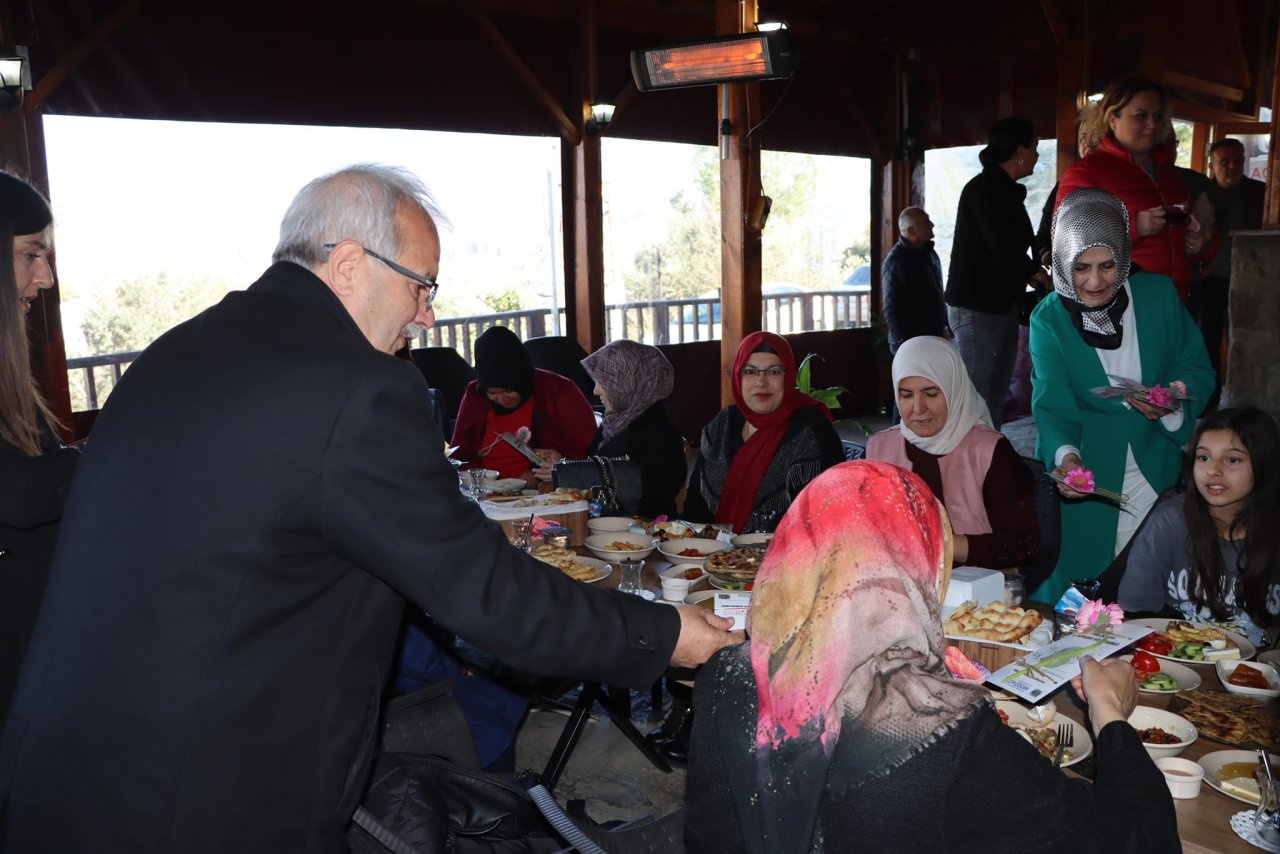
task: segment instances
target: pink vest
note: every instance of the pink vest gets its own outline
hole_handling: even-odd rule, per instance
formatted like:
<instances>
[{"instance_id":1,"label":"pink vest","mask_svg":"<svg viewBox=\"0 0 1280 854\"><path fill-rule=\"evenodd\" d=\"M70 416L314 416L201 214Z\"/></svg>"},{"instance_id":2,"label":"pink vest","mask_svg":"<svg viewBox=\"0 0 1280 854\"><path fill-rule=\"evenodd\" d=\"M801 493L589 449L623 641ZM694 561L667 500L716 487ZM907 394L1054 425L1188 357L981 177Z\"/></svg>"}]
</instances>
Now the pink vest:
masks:
<instances>
[{"instance_id":1,"label":"pink vest","mask_svg":"<svg viewBox=\"0 0 1280 854\"><path fill-rule=\"evenodd\" d=\"M988 534L992 532L983 497L983 485L990 466L995 447L1004 434L976 424L951 453L938 458L944 493L944 502L954 533L966 535ZM911 470L913 466L905 451L905 439L897 426L873 434L868 441L866 454L868 459L884 461Z\"/></svg>"}]
</instances>

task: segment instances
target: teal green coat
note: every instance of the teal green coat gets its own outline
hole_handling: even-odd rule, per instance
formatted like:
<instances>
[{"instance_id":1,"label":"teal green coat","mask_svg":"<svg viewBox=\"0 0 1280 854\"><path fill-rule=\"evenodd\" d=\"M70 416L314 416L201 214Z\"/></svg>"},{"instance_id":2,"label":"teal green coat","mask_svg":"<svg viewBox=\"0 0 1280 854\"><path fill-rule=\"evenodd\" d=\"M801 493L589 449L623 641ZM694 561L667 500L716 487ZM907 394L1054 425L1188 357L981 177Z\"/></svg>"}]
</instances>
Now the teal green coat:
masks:
<instances>
[{"instance_id":1,"label":"teal green coat","mask_svg":"<svg viewBox=\"0 0 1280 854\"><path fill-rule=\"evenodd\" d=\"M1138 380L1147 386L1180 380L1186 384L1190 400L1183 403L1186 411L1180 430L1169 432L1159 420L1151 421L1116 398L1103 400L1091 394L1089 389L1110 384L1096 350L1085 342L1056 293L1049 296L1033 311L1030 326L1030 347L1032 358L1032 409L1038 431L1037 454L1049 470L1054 468L1054 454L1063 444L1078 447L1083 463L1095 474L1097 486L1122 493L1127 447L1131 446L1137 466L1157 493L1175 484L1180 474L1181 450L1213 390L1216 379L1198 329L1181 302L1168 276L1139 272L1129 278L1142 370ZM1062 502L1062 544L1058 562L1052 574L1031 596L1038 601L1056 602L1073 578L1096 578L1113 560L1119 508L1100 497Z\"/></svg>"}]
</instances>

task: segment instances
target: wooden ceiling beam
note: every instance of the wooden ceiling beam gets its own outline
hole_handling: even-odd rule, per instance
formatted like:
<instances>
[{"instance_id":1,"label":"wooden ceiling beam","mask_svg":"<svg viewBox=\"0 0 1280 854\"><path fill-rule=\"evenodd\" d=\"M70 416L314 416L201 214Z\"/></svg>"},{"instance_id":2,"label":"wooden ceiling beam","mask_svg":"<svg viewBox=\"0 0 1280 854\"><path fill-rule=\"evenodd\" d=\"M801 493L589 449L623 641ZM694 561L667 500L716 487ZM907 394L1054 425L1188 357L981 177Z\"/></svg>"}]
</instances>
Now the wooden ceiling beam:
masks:
<instances>
[{"instance_id":1,"label":"wooden ceiling beam","mask_svg":"<svg viewBox=\"0 0 1280 854\"><path fill-rule=\"evenodd\" d=\"M1170 103L1170 109L1173 116L1182 119L1213 124L1225 121L1257 121L1255 117L1243 113L1211 108L1200 104L1176 99L1172 99Z\"/></svg>"},{"instance_id":2,"label":"wooden ceiling beam","mask_svg":"<svg viewBox=\"0 0 1280 854\"><path fill-rule=\"evenodd\" d=\"M866 113L852 93L832 61L828 58L824 57L821 63L829 84L834 92L837 100L849 115L871 150L873 158L882 162L889 160L888 149L877 135Z\"/></svg>"},{"instance_id":3,"label":"wooden ceiling beam","mask_svg":"<svg viewBox=\"0 0 1280 854\"><path fill-rule=\"evenodd\" d=\"M24 103L24 109L28 111L35 110L122 26L137 14L147 0L124 0L92 32L61 59L38 81Z\"/></svg>"},{"instance_id":4,"label":"wooden ceiling beam","mask_svg":"<svg viewBox=\"0 0 1280 854\"><path fill-rule=\"evenodd\" d=\"M581 139L578 124L570 119L557 101L550 95L516 51L487 16L465 7L462 11L501 59L512 71L517 81L525 88L545 114L556 133L569 145L578 145Z\"/></svg>"},{"instance_id":5,"label":"wooden ceiling beam","mask_svg":"<svg viewBox=\"0 0 1280 854\"><path fill-rule=\"evenodd\" d=\"M1163 82L1169 86L1216 97L1235 103L1242 103L1245 93L1243 89L1218 83L1171 70L1166 70L1163 75Z\"/></svg>"},{"instance_id":6,"label":"wooden ceiling beam","mask_svg":"<svg viewBox=\"0 0 1280 854\"><path fill-rule=\"evenodd\" d=\"M1055 44L1061 47L1069 41L1070 37L1063 11L1055 0L1041 0L1040 5Z\"/></svg>"},{"instance_id":7,"label":"wooden ceiling beam","mask_svg":"<svg viewBox=\"0 0 1280 854\"><path fill-rule=\"evenodd\" d=\"M596 15L597 25L600 29L647 33L673 33L678 39L684 35L693 38L713 32L714 17L708 5L706 13L674 10L667 6L638 4L632 0L609 0L601 3ZM579 0L466 0L411 0L413 5L454 8L464 12L474 12L494 16L509 16L574 23L582 12Z\"/></svg>"}]
</instances>

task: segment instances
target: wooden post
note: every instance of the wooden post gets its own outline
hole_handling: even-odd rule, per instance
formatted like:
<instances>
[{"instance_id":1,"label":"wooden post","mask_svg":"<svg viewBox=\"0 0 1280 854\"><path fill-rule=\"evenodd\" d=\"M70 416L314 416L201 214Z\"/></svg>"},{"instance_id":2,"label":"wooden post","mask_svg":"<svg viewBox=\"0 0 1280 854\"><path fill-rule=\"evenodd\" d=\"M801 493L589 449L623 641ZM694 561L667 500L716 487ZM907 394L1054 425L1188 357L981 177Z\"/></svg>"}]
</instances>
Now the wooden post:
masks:
<instances>
[{"instance_id":1,"label":"wooden post","mask_svg":"<svg viewBox=\"0 0 1280 854\"><path fill-rule=\"evenodd\" d=\"M747 225L748 216L760 197L760 149L758 137L747 138L749 117L759 116L759 84L755 83L717 85L721 151L720 174L722 283L721 288L721 319L722 404L733 402L730 372L742 339L749 333L762 328L761 265L761 235ZM756 0L717 0L717 35L741 34L756 22L757 6Z\"/></svg>"},{"instance_id":2,"label":"wooden post","mask_svg":"<svg viewBox=\"0 0 1280 854\"><path fill-rule=\"evenodd\" d=\"M1272 79L1271 105L1272 115L1267 173L1266 201L1262 227L1267 229L1280 227L1280 173L1275 169L1280 161L1280 153L1276 147L1280 139L1277 128L1280 123L1280 33L1277 33L1277 50L1275 54L1275 64Z\"/></svg>"},{"instance_id":3,"label":"wooden post","mask_svg":"<svg viewBox=\"0 0 1280 854\"><path fill-rule=\"evenodd\" d=\"M571 195L572 204L571 235L566 234L566 249L572 248L573 262L566 261L566 306L571 306L568 323L570 332L589 354L606 344L604 294L602 171L600 138L597 132L589 131L590 108L597 91L596 0L586 0L579 24L579 48L576 54L578 86L577 139L570 152L571 179L566 186L566 202Z\"/></svg>"}]
</instances>

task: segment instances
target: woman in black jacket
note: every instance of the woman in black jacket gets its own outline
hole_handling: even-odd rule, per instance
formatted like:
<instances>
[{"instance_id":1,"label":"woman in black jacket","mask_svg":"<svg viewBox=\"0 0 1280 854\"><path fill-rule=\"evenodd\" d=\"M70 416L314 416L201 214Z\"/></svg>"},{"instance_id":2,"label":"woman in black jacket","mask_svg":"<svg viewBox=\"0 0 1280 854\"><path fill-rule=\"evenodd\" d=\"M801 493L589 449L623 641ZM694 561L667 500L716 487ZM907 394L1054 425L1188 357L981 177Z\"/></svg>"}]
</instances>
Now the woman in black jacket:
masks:
<instances>
[{"instance_id":1,"label":"woman in black jacket","mask_svg":"<svg viewBox=\"0 0 1280 854\"><path fill-rule=\"evenodd\" d=\"M687 471L683 438L665 403L673 388L673 367L657 347L628 340L617 340L606 345L581 362L596 384L593 392L605 403L605 415L589 447L588 454L612 457L627 456L638 465L641 475L641 496L636 511L641 516L675 515L677 497L685 482ZM534 471L542 479L547 479L554 464L562 457L551 453L546 468Z\"/></svg>"},{"instance_id":2,"label":"woman in black jacket","mask_svg":"<svg viewBox=\"0 0 1280 854\"><path fill-rule=\"evenodd\" d=\"M0 648L0 726L7 715L20 667L40 607L67 490L79 455L78 451L63 447L53 427L54 418L37 388L30 367L25 316L42 291L55 285L50 259L52 214L45 199L26 182L0 171L0 553Z\"/></svg>"},{"instance_id":3,"label":"woman in black jacket","mask_svg":"<svg viewBox=\"0 0 1280 854\"><path fill-rule=\"evenodd\" d=\"M1047 291L1050 279L1031 254L1035 236L1024 203L1027 190L1017 180L1031 175L1038 158L1033 125L1026 119L1011 116L1001 119L989 130L988 143L979 156L984 170L966 185L959 200L945 296L949 323L974 386L986 402L997 430L1017 355L1019 317L1028 283Z\"/></svg>"}]
</instances>

